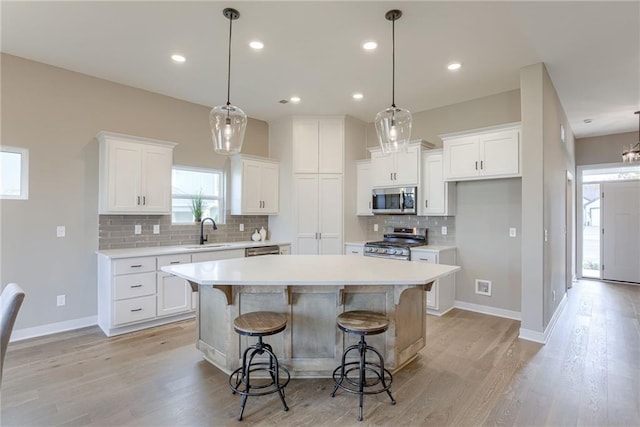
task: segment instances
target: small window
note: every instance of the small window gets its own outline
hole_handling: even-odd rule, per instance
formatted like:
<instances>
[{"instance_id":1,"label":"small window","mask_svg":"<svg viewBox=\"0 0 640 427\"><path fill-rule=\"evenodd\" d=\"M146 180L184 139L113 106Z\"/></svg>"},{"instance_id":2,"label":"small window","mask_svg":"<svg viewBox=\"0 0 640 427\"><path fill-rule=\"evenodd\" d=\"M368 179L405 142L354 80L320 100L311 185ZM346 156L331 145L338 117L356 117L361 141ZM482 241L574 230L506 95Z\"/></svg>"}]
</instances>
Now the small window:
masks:
<instances>
[{"instance_id":1,"label":"small window","mask_svg":"<svg viewBox=\"0 0 640 427\"><path fill-rule=\"evenodd\" d=\"M204 203L202 218L210 217L218 224L224 223L224 174L222 170L205 169L182 167L174 167L172 171L172 222L176 224L182 224L193 223L195 219L191 211L192 200L196 195L201 195Z\"/></svg>"},{"instance_id":2,"label":"small window","mask_svg":"<svg viewBox=\"0 0 640 427\"><path fill-rule=\"evenodd\" d=\"M28 200L28 150L16 147L2 146L0 149L0 198L5 199L13 199Z\"/></svg>"}]
</instances>

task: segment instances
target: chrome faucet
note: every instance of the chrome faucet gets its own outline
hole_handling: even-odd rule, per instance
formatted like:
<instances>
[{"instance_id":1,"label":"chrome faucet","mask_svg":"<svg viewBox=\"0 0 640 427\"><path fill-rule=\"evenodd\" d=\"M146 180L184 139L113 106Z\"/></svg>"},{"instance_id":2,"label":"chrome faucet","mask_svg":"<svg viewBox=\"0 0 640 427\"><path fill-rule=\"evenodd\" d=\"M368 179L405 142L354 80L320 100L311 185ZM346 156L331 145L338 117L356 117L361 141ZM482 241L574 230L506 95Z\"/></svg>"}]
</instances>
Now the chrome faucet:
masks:
<instances>
[{"instance_id":1,"label":"chrome faucet","mask_svg":"<svg viewBox=\"0 0 640 427\"><path fill-rule=\"evenodd\" d=\"M215 222L212 218L208 217L203 219L202 218L200 229L200 240L199 245L203 245L208 239L209 238L204 236L204 225L205 221L210 220L212 223L212 228L214 231L218 229Z\"/></svg>"}]
</instances>

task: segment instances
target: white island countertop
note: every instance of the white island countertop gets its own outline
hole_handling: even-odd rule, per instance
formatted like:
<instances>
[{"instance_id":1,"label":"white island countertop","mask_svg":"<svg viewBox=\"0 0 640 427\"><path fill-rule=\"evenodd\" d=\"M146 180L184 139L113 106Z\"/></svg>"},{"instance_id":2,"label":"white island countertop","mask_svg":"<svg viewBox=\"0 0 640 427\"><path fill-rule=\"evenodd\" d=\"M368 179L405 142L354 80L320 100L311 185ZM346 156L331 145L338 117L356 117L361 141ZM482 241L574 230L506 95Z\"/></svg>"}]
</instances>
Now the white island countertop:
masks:
<instances>
[{"instance_id":1,"label":"white island countertop","mask_svg":"<svg viewBox=\"0 0 640 427\"><path fill-rule=\"evenodd\" d=\"M370 257L358 257L346 255L267 255L255 257L203 262L162 267L163 271L201 285L415 285L426 284L460 270L460 267L440 264L412 263L395 260Z\"/></svg>"}]
</instances>

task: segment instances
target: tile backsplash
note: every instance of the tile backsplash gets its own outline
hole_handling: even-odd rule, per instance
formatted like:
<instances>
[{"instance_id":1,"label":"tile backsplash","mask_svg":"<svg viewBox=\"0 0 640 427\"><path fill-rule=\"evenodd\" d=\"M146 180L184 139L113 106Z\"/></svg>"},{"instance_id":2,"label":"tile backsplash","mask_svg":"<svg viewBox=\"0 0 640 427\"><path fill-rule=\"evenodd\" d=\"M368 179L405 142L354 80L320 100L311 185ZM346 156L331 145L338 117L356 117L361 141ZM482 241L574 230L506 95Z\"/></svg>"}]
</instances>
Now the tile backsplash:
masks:
<instances>
[{"instance_id":1,"label":"tile backsplash","mask_svg":"<svg viewBox=\"0 0 640 427\"><path fill-rule=\"evenodd\" d=\"M455 217L435 217L407 215L376 215L378 216L367 217L367 230L374 230L374 224L378 224L378 232L368 231L367 238L368 241L382 239L384 234L392 232L395 227L405 227L428 228L427 237L428 244L435 245L455 246ZM443 226L447 227L447 234L443 236L442 231Z\"/></svg>"},{"instance_id":2,"label":"tile backsplash","mask_svg":"<svg viewBox=\"0 0 640 427\"><path fill-rule=\"evenodd\" d=\"M99 239L98 246L99 250L142 247L193 244L199 243L200 229L200 224L172 224L170 215L99 215ZM268 216L235 216L227 215L226 224L217 224L218 229L213 232L211 223L207 221L204 225L205 235L208 235L208 243L225 242L250 241L254 231L263 227L268 231ZM138 235L134 233L135 225L141 225L142 233ZM153 234L153 225L160 225L160 234ZM239 231L239 224L244 224L244 231Z\"/></svg>"}]
</instances>

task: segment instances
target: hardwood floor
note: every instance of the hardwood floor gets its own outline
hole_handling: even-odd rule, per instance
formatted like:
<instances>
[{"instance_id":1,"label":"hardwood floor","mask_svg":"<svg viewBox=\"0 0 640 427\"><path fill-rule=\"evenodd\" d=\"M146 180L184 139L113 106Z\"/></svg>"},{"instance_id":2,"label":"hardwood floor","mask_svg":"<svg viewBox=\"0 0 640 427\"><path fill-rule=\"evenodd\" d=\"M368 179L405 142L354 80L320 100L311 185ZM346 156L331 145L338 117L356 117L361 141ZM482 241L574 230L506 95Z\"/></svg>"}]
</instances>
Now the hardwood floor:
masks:
<instances>
[{"instance_id":1,"label":"hardwood floor","mask_svg":"<svg viewBox=\"0 0 640 427\"><path fill-rule=\"evenodd\" d=\"M455 309L441 318L429 316L427 322L428 344L417 359L394 377L393 393L398 405L390 406L386 394L365 397L363 422L357 423L357 397L340 392L333 400L329 396L333 383L330 379L292 380L286 391L290 412L282 412L277 395L248 399L243 422L236 421L240 399L230 393L226 375L203 360L194 346L194 321L187 321L109 339L94 327L11 344L8 350L1 394L1 426L76 425L196 426L205 425L284 425L307 426L356 425L433 426L520 425L524 426L561 425L640 426L640 286L583 281L570 290L569 299L549 343L545 346L517 339L519 322Z\"/></svg>"}]
</instances>

